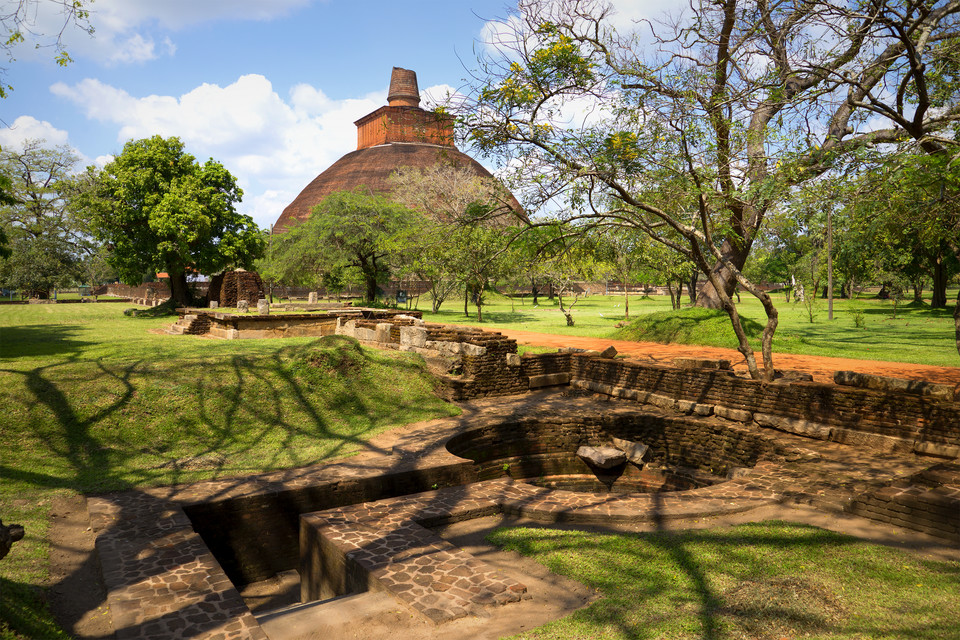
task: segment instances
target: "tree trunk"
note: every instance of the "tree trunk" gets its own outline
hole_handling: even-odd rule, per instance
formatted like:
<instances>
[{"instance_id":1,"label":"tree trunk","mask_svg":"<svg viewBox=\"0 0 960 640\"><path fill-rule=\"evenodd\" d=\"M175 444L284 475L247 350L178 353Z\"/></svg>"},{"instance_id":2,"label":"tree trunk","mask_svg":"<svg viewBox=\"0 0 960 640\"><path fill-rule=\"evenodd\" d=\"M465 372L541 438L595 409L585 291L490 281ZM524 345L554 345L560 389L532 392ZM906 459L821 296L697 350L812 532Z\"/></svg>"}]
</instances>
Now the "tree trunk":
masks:
<instances>
[{"instance_id":1,"label":"tree trunk","mask_svg":"<svg viewBox=\"0 0 960 640\"><path fill-rule=\"evenodd\" d=\"M920 276L913 279L912 283L913 295L913 302L918 303L922 303L922 297L924 285L924 277Z\"/></svg>"},{"instance_id":2,"label":"tree trunk","mask_svg":"<svg viewBox=\"0 0 960 640\"><path fill-rule=\"evenodd\" d=\"M718 309L723 309L723 303L720 295L713 285L712 279L708 279L696 298L696 306L705 308ZM749 247L739 249L728 239L723 241L721 248L722 255L732 263L738 270L742 270L749 252ZM712 269L712 273L721 283L727 296L733 296L737 285L736 277L719 260Z\"/></svg>"},{"instance_id":3,"label":"tree trunk","mask_svg":"<svg viewBox=\"0 0 960 640\"><path fill-rule=\"evenodd\" d=\"M168 268L168 273L170 280L171 298L177 307L187 307L191 306L193 299L191 292L187 284L185 272L175 273Z\"/></svg>"},{"instance_id":4,"label":"tree trunk","mask_svg":"<svg viewBox=\"0 0 960 640\"><path fill-rule=\"evenodd\" d=\"M465 284L464 301L464 316L469 318L469 313L468 306L470 298L470 288L469 284Z\"/></svg>"},{"instance_id":5,"label":"tree trunk","mask_svg":"<svg viewBox=\"0 0 960 640\"><path fill-rule=\"evenodd\" d=\"M948 279L942 256L938 255L933 264L932 298L931 303L931 308L945 308L947 297L946 292Z\"/></svg>"},{"instance_id":6,"label":"tree trunk","mask_svg":"<svg viewBox=\"0 0 960 640\"><path fill-rule=\"evenodd\" d=\"M624 287L624 296L625 320L629 320L629 296L628 291L626 285Z\"/></svg>"},{"instance_id":7,"label":"tree trunk","mask_svg":"<svg viewBox=\"0 0 960 640\"><path fill-rule=\"evenodd\" d=\"M689 299L691 304L695 304L697 300L697 289L700 273L697 269L694 268L687 282Z\"/></svg>"},{"instance_id":8,"label":"tree trunk","mask_svg":"<svg viewBox=\"0 0 960 640\"><path fill-rule=\"evenodd\" d=\"M960 353L960 293L959 291L953 314L955 326L955 341L959 355Z\"/></svg>"}]
</instances>

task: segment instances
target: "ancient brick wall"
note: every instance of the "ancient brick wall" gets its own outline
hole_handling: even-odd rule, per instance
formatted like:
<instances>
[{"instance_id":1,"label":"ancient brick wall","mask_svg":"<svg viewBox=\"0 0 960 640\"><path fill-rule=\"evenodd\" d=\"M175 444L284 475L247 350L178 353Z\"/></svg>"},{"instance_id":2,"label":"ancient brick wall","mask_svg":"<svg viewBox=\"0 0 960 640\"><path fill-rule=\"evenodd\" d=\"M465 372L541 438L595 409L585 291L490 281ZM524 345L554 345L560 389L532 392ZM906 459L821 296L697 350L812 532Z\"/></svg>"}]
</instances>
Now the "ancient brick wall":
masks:
<instances>
[{"instance_id":1,"label":"ancient brick wall","mask_svg":"<svg viewBox=\"0 0 960 640\"><path fill-rule=\"evenodd\" d=\"M729 372L713 370L691 370L575 355L572 359L572 377L617 387L642 390L700 403L836 426L843 429L955 447L960 446L960 403L932 399L917 395L890 393L812 382L798 382L765 384L736 376Z\"/></svg>"},{"instance_id":2,"label":"ancient brick wall","mask_svg":"<svg viewBox=\"0 0 960 640\"><path fill-rule=\"evenodd\" d=\"M569 373L571 365L569 353L550 353L546 354L527 354L521 357L521 364L523 375L527 377L559 373Z\"/></svg>"}]
</instances>

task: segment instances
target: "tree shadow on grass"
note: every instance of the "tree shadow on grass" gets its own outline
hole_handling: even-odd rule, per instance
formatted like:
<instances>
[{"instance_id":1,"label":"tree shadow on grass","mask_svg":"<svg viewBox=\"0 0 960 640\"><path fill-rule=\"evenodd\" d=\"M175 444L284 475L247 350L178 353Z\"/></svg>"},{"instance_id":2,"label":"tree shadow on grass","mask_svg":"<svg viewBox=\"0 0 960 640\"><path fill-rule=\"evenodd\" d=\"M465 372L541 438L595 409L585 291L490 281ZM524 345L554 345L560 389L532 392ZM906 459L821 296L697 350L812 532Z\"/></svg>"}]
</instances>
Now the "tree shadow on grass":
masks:
<instances>
[{"instance_id":1,"label":"tree shadow on grass","mask_svg":"<svg viewBox=\"0 0 960 640\"><path fill-rule=\"evenodd\" d=\"M10 360L20 358L50 356L68 356L76 354L94 343L74 339L81 332L83 327L76 325L47 324L43 325L9 326L0 329L0 360Z\"/></svg>"}]
</instances>

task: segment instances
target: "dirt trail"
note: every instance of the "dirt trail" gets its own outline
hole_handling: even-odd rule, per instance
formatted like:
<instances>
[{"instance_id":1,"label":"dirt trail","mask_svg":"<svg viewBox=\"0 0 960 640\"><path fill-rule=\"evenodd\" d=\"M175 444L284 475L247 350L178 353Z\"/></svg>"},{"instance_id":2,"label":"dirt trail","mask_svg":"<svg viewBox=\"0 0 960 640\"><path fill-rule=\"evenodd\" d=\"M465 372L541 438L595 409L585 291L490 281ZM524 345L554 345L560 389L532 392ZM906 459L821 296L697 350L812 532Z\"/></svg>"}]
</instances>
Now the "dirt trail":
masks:
<instances>
[{"instance_id":1,"label":"dirt trail","mask_svg":"<svg viewBox=\"0 0 960 640\"><path fill-rule=\"evenodd\" d=\"M703 346L626 341L559 335L506 329L497 331L508 337L516 339L519 344L550 347L570 347L601 350L612 344L621 355L649 359L658 363L669 364L673 358L682 357L721 358L730 360L735 369L746 369L746 360L737 350ZM774 353L774 362L777 368L794 370L812 374L815 381L832 382L834 371L844 370L906 379L925 380L936 383L960 385L960 368L880 361ZM761 355L756 353L757 360L761 363Z\"/></svg>"}]
</instances>

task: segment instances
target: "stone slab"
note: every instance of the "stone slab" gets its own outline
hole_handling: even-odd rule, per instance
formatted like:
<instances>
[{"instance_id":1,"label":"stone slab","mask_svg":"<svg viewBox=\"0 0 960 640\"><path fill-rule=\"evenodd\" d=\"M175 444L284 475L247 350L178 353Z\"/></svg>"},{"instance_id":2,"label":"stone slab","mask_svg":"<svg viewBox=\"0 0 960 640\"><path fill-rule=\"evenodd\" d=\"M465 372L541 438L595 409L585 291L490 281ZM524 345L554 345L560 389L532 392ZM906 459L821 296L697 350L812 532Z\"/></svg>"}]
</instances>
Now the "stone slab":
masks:
<instances>
[{"instance_id":1,"label":"stone slab","mask_svg":"<svg viewBox=\"0 0 960 640\"><path fill-rule=\"evenodd\" d=\"M625 463L627 459L627 455L623 450L609 446L594 447L585 445L578 448L576 455L593 467L604 469L610 469L621 465Z\"/></svg>"}]
</instances>

